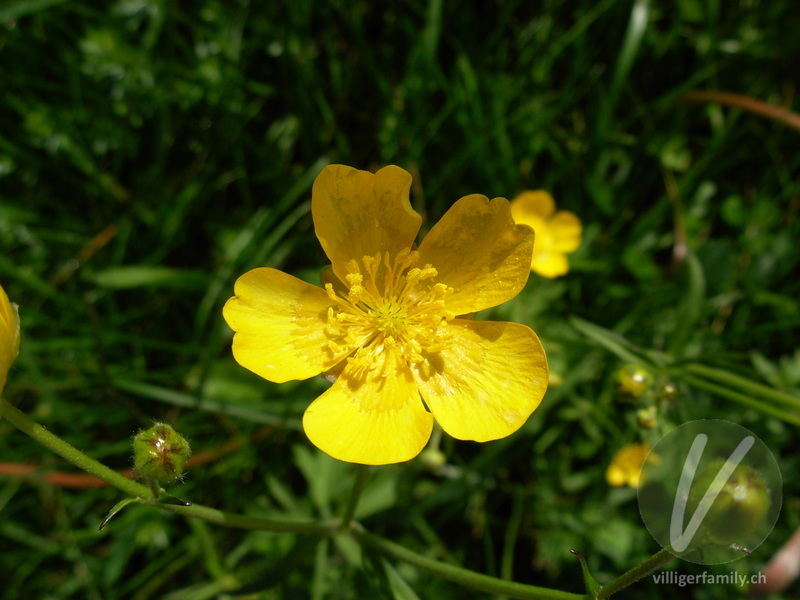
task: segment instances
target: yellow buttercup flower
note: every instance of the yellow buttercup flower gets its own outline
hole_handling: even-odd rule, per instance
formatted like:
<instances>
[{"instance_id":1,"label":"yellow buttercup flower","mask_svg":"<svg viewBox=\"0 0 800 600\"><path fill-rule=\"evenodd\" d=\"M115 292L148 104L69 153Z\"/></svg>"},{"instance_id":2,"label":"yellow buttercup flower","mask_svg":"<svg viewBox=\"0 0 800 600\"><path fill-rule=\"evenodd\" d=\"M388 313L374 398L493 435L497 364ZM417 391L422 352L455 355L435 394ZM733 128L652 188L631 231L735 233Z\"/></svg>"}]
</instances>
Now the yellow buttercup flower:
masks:
<instances>
[{"instance_id":1,"label":"yellow buttercup flower","mask_svg":"<svg viewBox=\"0 0 800 600\"><path fill-rule=\"evenodd\" d=\"M555 202L548 192L541 190L535 191L524 191L514 198L511 204L511 212L516 223L529 225L535 230L536 238L531 265L531 269L543 277L552 278L565 274L570 270L566 255L576 249L581 245L582 227L580 220L573 213L566 211L555 212Z\"/></svg>"},{"instance_id":2,"label":"yellow buttercup flower","mask_svg":"<svg viewBox=\"0 0 800 600\"><path fill-rule=\"evenodd\" d=\"M481 441L500 439L516 431L538 406L547 388L548 366L542 345L532 329L516 323L484 322L458 317L508 301L525 286L535 233L528 227L513 224L507 200L472 195L459 199L415 249L414 242L422 221L409 202L411 175L392 165L374 174L341 165L329 165L317 176L312 189L312 214L317 236L332 265L323 275L324 290L272 268L258 268L241 276L235 284L235 296L226 303L222 314L235 333L232 352L238 363L274 383L304 379L323 373L336 377L334 384L308 407L303 417L303 428L314 445L339 460L367 464L388 464L409 460L419 453L430 438L434 417L445 431L459 439Z\"/></svg>"},{"instance_id":3,"label":"yellow buttercup flower","mask_svg":"<svg viewBox=\"0 0 800 600\"><path fill-rule=\"evenodd\" d=\"M20 327L17 306L10 302L4 289L0 285L0 392L1 394L6 382L8 372L12 364L18 356L20 341Z\"/></svg>"},{"instance_id":4,"label":"yellow buttercup flower","mask_svg":"<svg viewBox=\"0 0 800 600\"><path fill-rule=\"evenodd\" d=\"M642 468L652 447L648 444L631 444L619 450L614 456L611 463L606 471L606 479L610 486L620 486L627 485L635 488L639 487Z\"/></svg>"}]
</instances>

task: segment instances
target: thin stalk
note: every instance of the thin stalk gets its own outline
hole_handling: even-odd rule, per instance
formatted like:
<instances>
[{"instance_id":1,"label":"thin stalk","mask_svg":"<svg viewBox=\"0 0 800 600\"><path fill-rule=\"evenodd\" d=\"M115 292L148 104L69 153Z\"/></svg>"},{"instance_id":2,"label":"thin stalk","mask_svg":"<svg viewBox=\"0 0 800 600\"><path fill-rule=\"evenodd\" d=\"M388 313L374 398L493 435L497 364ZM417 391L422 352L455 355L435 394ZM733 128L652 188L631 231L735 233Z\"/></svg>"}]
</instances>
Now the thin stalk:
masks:
<instances>
[{"instance_id":1,"label":"thin stalk","mask_svg":"<svg viewBox=\"0 0 800 600\"><path fill-rule=\"evenodd\" d=\"M5 418L21 431L25 433L38 442L83 470L105 481L110 485L134 497L150 498L152 493L148 487L131 480L90 457L47 430L24 413L13 406L5 398L0 398L0 418Z\"/></svg>"},{"instance_id":2,"label":"thin stalk","mask_svg":"<svg viewBox=\"0 0 800 600\"><path fill-rule=\"evenodd\" d=\"M594 600L602 600L609 597L619 591L648 575L678 557L666 549L663 549L650 557L644 560L636 566L607 584L601 587Z\"/></svg>"},{"instance_id":3,"label":"thin stalk","mask_svg":"<svg viewBox=\"0 0 800 600\"><path fill-rule=\"evenodd\" d=\"M738 402L795 425L800 425L800 416L785 412L770 405L754 399L749 396L685 373L676 373L682 380L692 386Z\"/></svg>"},{"instance_id":4,"label":"thin stalk","mask_svg":"<svg viewBox=\"0 0 800 600\"><path fill-rule=\"evenodd\" d=\"M514 495L511 514L509 518L503 548L500 573L502 579L507 580L513 580L513 574L514 552L519 531L521 527L523 512L523 496L518 493Z\"/></svg>"},{"instance_id":5,"label":"thin stalk","mask_svg":"<svg viewBox=\"0 0 800 600\"><path fill-rule=\"evenodd\" d=\"M717 103L735 107L772 120L800 132L800 115L785 108L771 104L746 96L729 92L713 90L696 90L685 94L682 98L692 101L708 103Z\"/></svg>"},{"instance_id":6,"label":"thin stalk","mask_svg":"<svg viewBox=\"0 0 800 600\"><path fill-rule=\"evenodd\" d=\"M794 396L729 372L725 370L706 366L701 364L689 364L682 367L685 371L734 387L738 388L774 401L796 408L800 408L800 398Z\"/></svg>"},{"instance_id":7,"label":"thin stalk","mask_svg":"<svg viewBox=\"0 0 800 600\"><path fill-rule=\"evenodd\" d=\"M396 543L365 531L362 527L354 525L352 529L352 536L365 545L373 548L388 556L408 563L439 577L449 580L466 587L521 600L585 600L584 595L536 586L517 583L481 574L459 567L431 559Z\"/></svg>"},{"instance_id":8,"label":"thin stalk","mask_svg":"<svg viewBox=\"0 0 800 600\"><path fill-rule=\"evenodd\" d=\"M339 529L339 520L319 521L290 521L269 519L229 513L201 505L195 504L188 506L150 502L146 504L165 511L176 513L188 517L197 518L213 524L242 529L259 530L288 533L315 534L332 534Z\"/></svg>"},{"instance_id":9,"label":"thin stalk","mask_svg":"<svg viewBox=\"0 0 800 600\"><path fill-rule=\"evenodd\" d=\"M356 478L354 483L343 514L341 522L341 531L346 532L350 529L358 503L369 476L369 466L365 465L356 465Z\"/></svg>"},{"instance_id":10,"label":"thin stalk","mask_svg":"<svg viewBox=\"0 0 800 600\"><path fill-rule=\"evenodd\" d=\"M200 519L211 523L239 528L279 532L331 534L338 529L339 521L320 522L316 521L288 521L267 519L234 514L199 505L186 506L160 503L151 499L154 493L151 488L131 480L93 459L50 432L13 406L5 398L0 398L0 418L5 418L20 430L55 453L61 456L83 470L99 478L123 492L143 500L142 504L152 506L162 510Z\"/></svg>"}]
</instances>

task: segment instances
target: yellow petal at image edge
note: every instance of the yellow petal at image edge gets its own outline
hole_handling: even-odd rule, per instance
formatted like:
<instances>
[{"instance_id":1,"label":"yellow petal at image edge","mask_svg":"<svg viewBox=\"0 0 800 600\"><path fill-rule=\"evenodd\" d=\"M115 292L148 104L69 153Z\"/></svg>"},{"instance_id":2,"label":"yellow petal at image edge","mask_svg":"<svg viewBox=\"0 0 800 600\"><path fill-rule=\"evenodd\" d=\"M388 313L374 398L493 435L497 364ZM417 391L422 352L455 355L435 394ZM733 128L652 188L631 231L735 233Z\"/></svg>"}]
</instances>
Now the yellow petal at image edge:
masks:
<instances>
[{"instance_id":1,"label":"yellow petal at image edge","mask_svg":"<svg viewBox=\"0 0 800 600\"><path fill-rule=\"evenodd\" d=\"M421 216L412 209L409 199L409 192L412 180L411 175L399 167L387 166L374 174L342 165L329 165L322 170L315 180L312 191L312 213L316 234L338 278L344 281L348 271L347 262L354 259L361 263L362 257L387 252L393 257L402 250L410 249L421 226Z\"/></svg>"},{"instance_id":2,"label":"yellow petal at image edge","mask_svg":"<svg viewBox=\"0 0 800 600\"><path fill-rule=\"evenodd\" d=\"M361 378L354 377L353 365L348 365L332 387L310 405L303 417L304 430L313 444L334 458L344 461L372 465L390 464L409 460L417 456L426 444L432 431L433 417L424 407L410 370L404 361L393 362L388 351L375 356L374 368ZM384 366L386 359L393 363Z\"/></svg>"},{"instance_id":3,"label":"yellow petal at image edge","mask_svg":"<svg viewBox=\"0 0 800 600\"><path fill-rule=\"evenodd\" d=\"M20 325L17 307L9 301L4 289L0 285L0 392L2 392L6 382L8 371L18 355L20 342Z\"/></svg>"},{"instance_id":4,"label":"yellow petal at image edge","mask_svg":"<svg viewBox=\"0 0 800 600\"><path fill-rule=\"evenodd\" d=\"M352 350L345 347L335 354L328 346L330 338L326 333L327 312L331 302L324 290L277 270L269 268L258 268L242 275L235 284L234 297L228 300L223 310L223 316L230 327L236 332L233 339L233 355L239 364L265 378L276 383L311 377L331 368L343 359Z\"/></svg>"},{"instance_id":5,"label":"yellow petal at image edge","mask_svg":"<svg viewBox=\"0 0 800 600\"><path fill-rule=\"evenodd\" d=\"M544 350L536 334L524 325L502 322L477 322L455 319L449 325L448 333L452 335L447 347L438 353L425 356L428 360L415 367L414 374L425 402L444 431L456 438L481 442L506 437L520 428L540 403L548 385L548 366Z\"/></svg>"},{"instance_id":6,"label":"yellow petal at image edge","mask_svg":"<svg viewBox=\"0 0 800 600\"><path fill-rule=\"evenodd\" d=\"M444 283L455 290L446 302L446 308L456 314L465 314L496 306L516 296L524 286L529 275L534 237L533 229L523 225L516 225L511 217L508 201L498 197L490 202L485 196L471 195L457 201L423 240L419 248L421 265L430 263L439 272L434 281Z\"/></svg>"}]
</instances>

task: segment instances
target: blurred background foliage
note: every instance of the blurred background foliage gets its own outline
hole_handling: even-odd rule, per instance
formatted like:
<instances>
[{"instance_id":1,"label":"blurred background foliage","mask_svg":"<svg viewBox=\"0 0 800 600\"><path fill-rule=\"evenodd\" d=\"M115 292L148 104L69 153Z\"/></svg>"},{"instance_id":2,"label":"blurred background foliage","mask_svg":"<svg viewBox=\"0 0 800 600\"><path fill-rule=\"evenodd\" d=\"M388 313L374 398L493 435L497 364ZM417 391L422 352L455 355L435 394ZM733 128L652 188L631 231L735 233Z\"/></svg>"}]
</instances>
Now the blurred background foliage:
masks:
<instances>
[{"instance_id":1,"label":"blurred background foliage","mask_svg":"<svg viewBox=\"0 0 800 600\"><path fill-rule=\"evenodd\" d=\"M578 316L672 362L702 360L796 395L800 382L799 180L800 138L792 128L735 108L683 98L693 90L721 89L789 108L796 106L800 5L793 1L721 0L397 1L120 0L116 1L14 0L0 6L0 279L22 315L23 347L6 389L6 397L65 439L116 469L128 468L130 435L156 418L173 423L208 460L193 468L175 495L230 511L262 515L335 516L353 478L352 469L316 452L299 429L303 410L327 385L322 379L273 386L234 364L220 310L238 275L255 266L279 267L314 282L325 259L313 233L308 201L312 180L325 163L337 162L370 169L396 163L413 173L412 202L431 226L458 197L475 192L510 198L523 189L544 188L585 223L584 242L563 279L532 279L519 297L486 316L526 322L542 336L557 383L520 433L485 446L443 438L444 466L421 460L375 470L359 513L366 527L417 550L482 572L580 593L580 568L569 549L579 549L602 582L659 549L640 520L633 489L608 488L603 475L614 451L694 418L726 418L751 428L773 449L786 475L783 511L774 532L752 556L717 570L758 571L798 525L796 426L656 373L650 401L658 403L658 427L648 432L637 427L636 404L625 403L613 378L623 361L569 319ZM121 494L112 489L75 489L32 478L4 477L0 481L0 598L484 598L413 569L360 552L349 540L228 530L141 507L127 510L99 534L96 525ZM2 461L68 472L70 467L2 422ZM620 597L683 597L688 590L644 581ZM696 598L729 598L736 586L695 586L688 591Z\"/></svg>"}]
</instances>

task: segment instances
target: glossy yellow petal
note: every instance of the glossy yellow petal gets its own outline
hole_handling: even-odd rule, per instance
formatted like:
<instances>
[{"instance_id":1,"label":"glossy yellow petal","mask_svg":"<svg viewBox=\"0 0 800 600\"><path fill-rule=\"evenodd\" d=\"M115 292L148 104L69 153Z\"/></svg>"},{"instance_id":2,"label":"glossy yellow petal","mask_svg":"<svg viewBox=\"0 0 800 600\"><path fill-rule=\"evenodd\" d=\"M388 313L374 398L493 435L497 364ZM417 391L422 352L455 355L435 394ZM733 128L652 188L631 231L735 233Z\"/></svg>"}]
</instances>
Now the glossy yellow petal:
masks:
<instances>
[{"instance_id":1,"label":"glossy yellow petal","mask_svg":"<svg viewBox=\"0 0 800 600\"><path fill-rule=\"evenodd\" d=\"M565 255L554 253L534 253L531 269L543 277L554 278L566 274L569 270L568 260Z\"/></svg>"},{"instance_id":2,"label":"glossy yellow petal","mask_svg":"<svg viewBox=\"0 0 800 600\"><path fill-rule=\"evenodd\" d=\"M341 341L332 336L327 326L327 312L332 303L324 290L277 270L269 268L258 268L244 274L236 281L234 293L223 308L223 315L227 323L236 333L233 340L233 354L239 364L265 378L276 383L311 377L331 368L353 350L341 345Z\"/></svg>"},{"instance_id":3,"label":"glossy yellow petal","mask_svg":"<svg viewBox=\"0 0 800 600\"><path fill-rule=\"evenodd\" d=\"M439 352L425 356L427 360L415 366L414 373L424 400L438 422L446 432L456 438L481 442L505 437L516 431L539 405L548 385L548 366L544 350L536 334L524 325L502 322L477 322L454 319L449 326L451 337L447 346Z\"/></svg>"},{"instance_id":4,"label":"glossy yellow petal","mask_svg":"<svg viewBox=\"0 0 800 600\"><path fill-rule=\"evenodd\" d=\"M408 366L405 362L396 360L391 352L385 351L374 356L372 369L365 372L362 367L355 367L355 362L348 365L332 387L309 406L303 418L304 430L314 445L331 456L343 461L373 465L389 464L410 460L420 452L428 441L432 429L433 417L425 409Z\"/></svg>"},{"instance_id":5,"label":"glossy yellow petal","mask_svg":"<svg viewBox=\"0 0 800 600\"><path fill-rule=\"evenodd\" d=\"M570 212L566 211L558 211L549 222L552 240L552 250L557 253L568 253L574 251L580 246L582 237L582 225L577 216Z\"/></svg>"},{"instance_id":6,"label":"glossy yellow petal","mask_svg":"<svg viewBox=\"0 0 800 600\"><path fill-rule=\"evenodd\" d=\"M374 174L341 165L329 165L322 170L314 182L312 193L312 212L316 233L324 250L331 262L335 273L341 281L346 281L348 270L347 263L352 260L361 261L363 257L388 252L391 257L411 247L421 225L421 216L412 209L409 199L409 192L412 180L411 175L399 167L387 166Z\"/></svg>"},{"instance_id":7,"label":"glossy yellow petal","mask_svg":"<svg viewBox=\"0 0 800 600\"><path fill-rule=\"evenodd\" d=\"M456 314L466 314L498 305L517 295L524 286L529 275L534 235L529 227L515 224L511 217L508 200L497 198L490 202L484 195L469 195L458 200L423 240L419 247L420 259L418 265L430 264L439 272L434 281L453 287L454 293L447 299L446 308Z\"/></svg>"},{"instance_id":8,"label":"glossy yellow petal","mask_svg":"<svg viewBox=\"0 0 800 600\"><path fill-rule=\"evenodd\" d=\"M0 285L0 393L4 389L9 369L18 356L20 341L20 326L18 313L16 305L10 302L3 288Z\"/></svg>"},{"instance_id":9,"label":"glossy yellow petal","mask_svg":"<svg viewBox=\"0 0 800 600\"><path fill-rule=\"evenodd\" d=\"M518 223L528 223L527 219L534 218L545 220L553 214L555 210L555 204L554 200L550 194L543 190L536 190L534 191L524 191L514 198L511 203L511 210L514 220Z\"/></svg>"}]
</instances>

